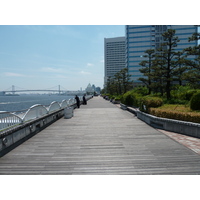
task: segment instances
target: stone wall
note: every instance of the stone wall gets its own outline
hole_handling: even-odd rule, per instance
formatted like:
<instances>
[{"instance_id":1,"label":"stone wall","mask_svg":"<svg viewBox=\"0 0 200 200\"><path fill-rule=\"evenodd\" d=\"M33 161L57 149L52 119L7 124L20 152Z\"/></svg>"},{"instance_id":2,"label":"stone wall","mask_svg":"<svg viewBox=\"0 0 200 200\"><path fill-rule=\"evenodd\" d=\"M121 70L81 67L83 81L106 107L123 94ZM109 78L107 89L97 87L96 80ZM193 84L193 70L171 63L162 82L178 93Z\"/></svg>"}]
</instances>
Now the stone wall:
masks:
<instances>
[{"instance_id":1,"label":"stone wall","mask_svg":"<svg viewBox=\"0 0 200 200\"><path fill-rule=\"evenodd\" d=\"M176 120L163 118L158 117L142 112L137 109L130 107L127 106L123 104L120 104L122 109L130 112L137 116L137 118L143 121L149 125L155 128L173 132L198 138L200 138L200 124L198 123L189 122Z\"/></svg>"},{"instance_id":2,"label":"stone wall","mask_svg":"<svg viewBox=\"0 0 200 200\"><path fill-rule=\"evenodd\" d=\"M171 119L161 118L151 115L144 113L140 111L137 111L137 115L138 119L140 119L153 127L164 130L179 133L185 135L191 136L193 137L200 138L200 124L198 123L187 122L183 121L175 120Z\"/></svg>"}]
</instances>

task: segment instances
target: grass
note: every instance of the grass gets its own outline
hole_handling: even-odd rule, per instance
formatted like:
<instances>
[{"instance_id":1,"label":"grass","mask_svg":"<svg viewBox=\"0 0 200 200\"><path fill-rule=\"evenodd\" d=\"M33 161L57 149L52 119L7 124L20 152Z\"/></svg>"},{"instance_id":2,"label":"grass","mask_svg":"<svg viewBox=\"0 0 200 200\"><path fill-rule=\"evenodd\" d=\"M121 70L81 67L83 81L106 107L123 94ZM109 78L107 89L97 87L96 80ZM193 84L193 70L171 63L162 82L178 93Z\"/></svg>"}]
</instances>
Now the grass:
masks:
<instances>
[{"instance_id":1,"label":"grass","mask_svg":"<svg viewBox=\"0 0 200 200\"><path fill-rule=\"evenodd\" d=\"M179 105L173 105L167 104L157 108L150 108L149 110L149 114L151 114L155 116L165 118L178 120L192 122L196 123L200 123L200 111L192 111L189 106Z\"/></svg>"},{"instance_id":2,"label":"grass","mask_svg":"<svg viewBox=\"0 0 200 200\"><path fill-rule=\"evenodd\" d=\"M200 111L194 111L190 109L189 105L174 104L165 104L162 106L158 108L166 111L171 111L182 112L186 113L184 112L191 113L199 113L200 115Z\"/></svg>"}]
</instances>

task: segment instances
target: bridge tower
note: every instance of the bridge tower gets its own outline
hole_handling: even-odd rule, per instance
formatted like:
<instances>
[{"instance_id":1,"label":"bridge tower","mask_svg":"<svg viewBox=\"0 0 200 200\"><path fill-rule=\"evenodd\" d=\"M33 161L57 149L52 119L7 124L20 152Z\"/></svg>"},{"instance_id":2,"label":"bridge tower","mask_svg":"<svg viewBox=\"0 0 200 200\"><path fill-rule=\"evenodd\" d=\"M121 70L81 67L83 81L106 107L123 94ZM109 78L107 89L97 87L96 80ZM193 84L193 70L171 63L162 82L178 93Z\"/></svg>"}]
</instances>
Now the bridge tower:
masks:
<instances>
[{"instance_id":1,"label":"bridge tower","mask_svg":"<svg viewBox=\"0 0 200 200\"><path fill-rule=\"evenodd\" d=\"M12 85L12 93L14 96L15 92L15 87L16 86Z\"/></svg>"},{"instance_id":2,"label":"bridge tower","mask_svg":"<svg viewBox=\"0 0 200 200\"><path fill-rule=\"evenodd\" d=\"M60 96L60 85L58 85L58 90Z\"/></svg>"}]
</instances>

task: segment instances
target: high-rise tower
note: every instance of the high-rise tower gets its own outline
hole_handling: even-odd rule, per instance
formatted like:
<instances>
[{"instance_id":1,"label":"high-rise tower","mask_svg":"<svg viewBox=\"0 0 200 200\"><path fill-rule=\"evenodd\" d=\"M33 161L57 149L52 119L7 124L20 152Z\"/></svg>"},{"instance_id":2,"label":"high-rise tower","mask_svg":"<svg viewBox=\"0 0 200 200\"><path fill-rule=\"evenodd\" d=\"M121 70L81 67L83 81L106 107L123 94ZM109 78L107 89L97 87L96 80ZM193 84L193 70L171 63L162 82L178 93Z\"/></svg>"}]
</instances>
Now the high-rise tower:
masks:
<instances>
[{"instance_id":1,"label":"high-rise tower","mask_svg":"<svg viewBox=\"0 0 200 200\"><path fill-rule=\"evenodd\" d=\"M139 70L141 67L139 64L141 61L146 59L142 57L147 49L152 49L156 50L160 46L163 41L162 33L166 32L168 29L172 29L176 30L176 35L179 38L180 42L179 42L177 47L176 48L177 51L181 51L186 48L188 47L197 45L197 41L189 42L188 43L188 38L192 36L193 33L197 32L197 26L193 25L127 25L126 28L126 67L128 68L128 72L135 84L141 82L137 79L143 76L143 74L141 74Z\"/></svg>"},{"instance_id":2,"label":"high-rise tower","mask_svg":"<svg viewBox=\"0 0 200 200\"><path fill-rule=\"evenodd\" d=\"M114 77L114 75L126 66L125 61L125 37L118 37L114 38L104 38L104 70L105 74L104 81L104 85L106 85L106 84L108 77Z\"/></svg>"}]
</instances>

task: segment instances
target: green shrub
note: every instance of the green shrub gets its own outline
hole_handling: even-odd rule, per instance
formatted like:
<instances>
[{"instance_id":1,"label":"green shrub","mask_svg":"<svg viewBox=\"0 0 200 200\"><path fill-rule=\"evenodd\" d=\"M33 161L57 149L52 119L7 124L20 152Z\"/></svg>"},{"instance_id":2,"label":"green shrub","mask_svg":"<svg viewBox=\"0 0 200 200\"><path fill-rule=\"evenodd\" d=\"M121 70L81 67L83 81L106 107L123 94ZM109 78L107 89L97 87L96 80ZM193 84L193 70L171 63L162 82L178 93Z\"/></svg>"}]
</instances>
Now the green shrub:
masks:
<instances>
[{"instance_id":1,"label":"green shrub","mask_svg":"<svg viewBox=\"0 0 200 200\"><path fill-rule=\"evenodd\" d=\"M116 101L122 101L120 100L122 99L118 98L113 99Z\"/></svg>"},{"instance_id":2,"label":"green shrub","mask_svg":"<svg viewBox=\"0 0 200 200\"><path fill-rule=\"evenodd\" d=\"M129 106L130 105L131 105L133 100L131 94L131 92L129 91L125 93L122 98L122 103Z\"/></svg>"},{"instance_id":3,"label":"green shrub","mask_svg":"<svg viewBox=\"0 0 200 200\"><path fill-rule=\"evenodd\" d=\"M156 108L162 106L163 102L163 100L161 98L157 97L146 96L146 97L141 98L140 101L140 110L146 112L150 111L149 110L149 108L153 108L151 107Z\"/></svg>"},{"instance_id":4,"label":"green shrub","mask_svg":"<svg viewBox=\"0 0 200 200\"><path fill-rule=\"evenodd\" d=\"M140 95L140 96L144 96L148 94L148 88L144 86L139 86L135 88L131 91L134 93L136 93Z\"/></svg>"},{"instance_id":5,"label":"green shrub","mask_svg":"<svg viewBox=\"0 0 200 200\"><path fill-rule=\"evenodd\" d=\"M188 104L188 101L187 100L183 100L178 98L174 99L176 98L169 99L169 100L165 98L164 101L163 99L164 104L180 104L184 105Z\"/></svg>"},{"instance_id":6,"label":"green shrub","mask_svg":"<svg viewBox=\"0 0 200 200\"><path fill-rule=\"evenodd\" d=\"M165 110L157 108L150 108L149 110L149 114L159 117L164 118L179 120L183 121L187 121L196 123L200 123L200 115L199 113L185 112L181 112L170 110L172 111L166 110Z\"/></svg>"},{"instance_id":7,"label":"green shrub","mask_svg":"<svg viewBox=\"0 0 200 200\"><path fill-rule=\"evenodd\" d=\"M139 100L141 96L140 94L134 93L133 91L129 91L127 92L123 95L122 102L124 104L128 106L133 106L138 107L139 105Z\"/></svg>"},{"instance_id":8,"label":"green shrub","mask_svg":"<svg viewBox=\"0 0 200 200\"><path fill-rule=\"evenodd\" d=\"M173 99L186 100L187 100L186 98L186 94L188 90L191 90L190 86L183 86L178 85L174 86L173 90L171 90L171 95Z\"/></svg>"},{"instance_id":9,"label":"green shrub","mask_svg":"<svg viewBox=\"0 0 200 200\"><path fill-rule=\"evenodd\" d=\"M109 99L114 99L115 98L114 95L109 95L109 97L108 95Z\"/></svg>"},{"instance_id":10,"label":"green shrub","mask_svg":"<svg viewBox=\"0 0 200 200\"><path fill-rule=\"evenodd\" d=\"M199 92L195 94L194 94L191 99L190 104L190 109L195 110L200 110L200 92Z\"/></svg>"},{"instance_id":11,"label":"green shrub","mask_svg":"<svg viewBox=\"0 0 200 200\"><path fill-rule=\"evenodd\" d=\"M186 100L190 101L193 95L199 91L197 90L193 90L195 89L191 90L188 90L186 93Z\"/></svg>"}]
</instances>

